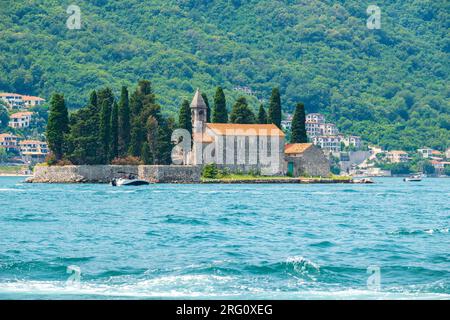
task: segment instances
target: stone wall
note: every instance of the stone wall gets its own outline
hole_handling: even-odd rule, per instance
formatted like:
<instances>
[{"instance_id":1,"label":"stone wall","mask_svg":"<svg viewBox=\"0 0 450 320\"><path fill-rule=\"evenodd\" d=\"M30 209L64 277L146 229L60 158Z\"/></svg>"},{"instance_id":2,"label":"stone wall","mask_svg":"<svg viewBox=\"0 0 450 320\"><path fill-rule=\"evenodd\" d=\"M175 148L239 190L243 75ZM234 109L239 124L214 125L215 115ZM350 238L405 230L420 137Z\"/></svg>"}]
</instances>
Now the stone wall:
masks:
<instances>
[{"instance_id":1,"label":"stone wall","mask_svg":"<svg viewBox=\"0 0 450 320\"><path fill-rule=\"evenodd\" d=\"M301 154L294 156L285 156L286 164L286 172L287 170L287 162L294 162L294 177L302 176L327 177L331 174L330 169L330 164L328 158L326 157L321 149L315 146L311 146Z\"/></svg>"},{"instance_id":2,"label":"stone wall","mask_svg":"<svg viewBox=\"0 0 450 320\"><path fill-rule=\"evenodd\" d=\"M141 179L151 182L170 183L192 183L200 181L201 169L199 166L152 165L83 165L76 166L72 164L67 166L36 166L33 173L33 176L26 180L29 182L46 183L109 183L113 178L117 178L125 173L137 175Z\"/></svg>"}]
</instances>

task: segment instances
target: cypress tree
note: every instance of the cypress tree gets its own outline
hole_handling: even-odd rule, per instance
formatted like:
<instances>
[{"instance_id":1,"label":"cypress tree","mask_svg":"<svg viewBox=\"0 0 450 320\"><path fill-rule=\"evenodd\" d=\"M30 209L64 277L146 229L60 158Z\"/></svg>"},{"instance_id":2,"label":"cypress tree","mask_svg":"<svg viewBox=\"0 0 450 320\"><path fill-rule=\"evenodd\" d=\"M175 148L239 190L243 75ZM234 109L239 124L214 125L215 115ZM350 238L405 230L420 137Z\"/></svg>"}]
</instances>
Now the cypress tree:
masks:
<instances>
[{"instance_id":1,"label":"cypress tree","mask_svg":"<svg viewBox=\"0 0 450 320\"><path fill-rule=\"evenodd\" d=\"M141 159L145 165L153 164L152 163L152 162L149 145L147 141L143 143L141 153Z\"/></svg>"},{"instance_id":2,"label":"cypress tree","mask_svg":"<svg viewBox=\"0 0 450 320\"><path fill-rule=\"evenodd\" d=\"M129 97L127 87L123 86L121 90L121 94L119 102L119 123L118 128L119 146L118 150L121 157L125 156L127 153L130 141L130 133L131 127L130 120L130 116Z\"/></svg>"},{"instance_id":3,"label":"cypress tree","mask_svg":"<svg viewBox=\"0 0 450 320\"><path fill-rule=\"evenodd\" d=\"M49 111L49 115L46 135L47 137L48 146L55 156L56 160L60 160L63 156L65 137L69 130L69 123L68 112L63 95L56 93L54 93L51 99Z\"/></svg>"},{"instance_id":4,"label":"cypress tree","mask_svg":"<svg viewBox=\"0 0 450 320\"><path fill-rule=\"evenodd\" d=\"M159 121L161 117L160 106L154 104L156 100L152 90L150 81L146 80L140 80L137 88L130 98L130 108L132 115L132 119L131 121L132 125L130 139L129 149L128 151L130 155L141 157L142 146L146 139L147 130L146 125L147 120L150 116L154 116L157 121Z\"/></svg>"},{"instance_id":5,"label":"cypress tree","mask_svg":"<svg viewBox=\"0 0 450 320\"><path fill-rule=\"evenodd\" d=\"M296 107L292 121L292 128L291 143L306 143L307 141L307 134L305 124L305 120L306 120L304 104L302 103L297 103Z\"/></svg>"},{"instance_id":6,"label":"cypress tree","mask_svg":"<svg viewBox=\"0 0 450 320\"><path fill-rule=\"evenodd\" d=\"M268 115L268 123L272 123L281 128L281 100L279 90L278 88L273 88L270 100Z\"/></svg>"},{"instance_id":7,"label":"cypress tree","mask_svg":"<svg viewBox=\"0 0 450 320\"><path fill-rule=\"evenodd\" d=\"M228 116L225 97L222 87L218 87L215 94L214 99L214 107L212 121L215 123L227 123L228 121Z\"/></svg>"},{"instance_id":8,"label":"cypress tree","mask_svg":"<svg viewBox=\"0 0 450 320\"><path fill-rule=\"evenodd\" d=\"M181 107L180 106L179 115L178 127L182 129L187 129L191 134L192 132L191 112L189 102L186 100L184 100Z\"/></svg>"},{"instance_id":9,"label":"cypress tree","mask_svg":"<svg viewBox=\"0 0 450 320\"><path fill-rule=\"evenodd\" d=\"M252 124L256 122L255 120L255 116L252 111L248 106L246 99L244 97L240 97L233 106L232 110L230 114L230 121L231 123Z\"/></svg>"},{"instance_id":10,"label":"cypress tree","mask_svg":"<svg viewBox=\"0 0 450 320\"><path fill-rule=\"evenodd\" d=\"M203 93L201 94L204 101L207 107L207 121L205 122L210 123L211 123L211 109L209 103L208 97L207 97L206 93Z\"/></svg>"},{"instance_id":11,"label":"cypress tree","mask_svg":"<svg viewBox=\"0 0 450 320\"><path fill-rule=\"evenodd\" d=\"M267 114L263 105L261 104L259 108L258 115L258 119L257 119L259 124L266 124L267 122Z\"/></svg>"},{"instance_id":12,"label":"cypress tree","mask_svg":"<svg viewBox=\"0 0 450 320\"><path fill-rule=\"evenodd\" d=\"M100 140L102 148L101 155L102 163L107 163L110 155L111 139L111 119L112 107L114 103L114 99L113 94L110 88L106 88L98 91L98 104L100 108Z\"/></svg>"},{"instance_id":13,"label":"cypress tree","mask_svg":"<svg viewBox=\"0 0 450 320\"><path fill-rule=\"evenodd\" d=\"M111 160L117 157L118 157L119 142L118 137L119 139L119 125L118 120L119 122L118 111L119 113L118 105L115 101L112 108L111 123L111 134L110 149L110 153L109 160Z\"/></svg>"}]
</instances>

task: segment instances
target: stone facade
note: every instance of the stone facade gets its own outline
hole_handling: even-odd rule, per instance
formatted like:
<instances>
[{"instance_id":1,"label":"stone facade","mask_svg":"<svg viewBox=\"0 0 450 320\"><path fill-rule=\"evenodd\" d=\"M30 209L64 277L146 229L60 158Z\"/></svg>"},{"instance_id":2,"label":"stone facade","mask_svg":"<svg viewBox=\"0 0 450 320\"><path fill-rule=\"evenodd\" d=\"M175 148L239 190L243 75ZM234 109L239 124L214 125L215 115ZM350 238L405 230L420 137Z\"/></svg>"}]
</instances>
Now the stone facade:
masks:
<instances>
[{"instance_id":1,"label":"stone facade","mask_svg":"<svg viewBox=\"0 0 450 320\"><path fill-rule=\"evenodd\" d=\"M150 182L169 183L195 183L200 181L201 173L201 167L197 166L181 166L171 165L169 166L159 165L80 165L70 165L66 166L35 166L33 176L27 180L28 182L47 183L108 183L114 178L120 177L124 173L130 173L135 175L142 179Z\"/></svg>"},{"instance_id":2,"label":"stone facade","mask_svg":"<svg viewBox=\"0 0 450 320\"><path fill-rule=\"evenodd\" d=\"M193 148L187 158L187 164L200 165L214 163L219 167L228 169L233 172L239 171L244 173L250 171L259 172L264 175L279 175L283 174L284 161L284 149L285 135L278 127L273 124L245 124L223 123L207 123L207 108L199 90L197 90L191 103L193 142Z\"/></svg>"},{"instance_id":3,"label":"stone facade","mask_svg":"<svg viewBox=\"0 0 450 320\"><path fill-rule=\"evenodd\" d=\"M286 155L285 158L285 171L291 173L295 177L304 176L323 177L327 177L331 175L329 161L321 149L310 143L304 143L302 144L287 144L285 150Z\"/></svg>"}]
</instances>

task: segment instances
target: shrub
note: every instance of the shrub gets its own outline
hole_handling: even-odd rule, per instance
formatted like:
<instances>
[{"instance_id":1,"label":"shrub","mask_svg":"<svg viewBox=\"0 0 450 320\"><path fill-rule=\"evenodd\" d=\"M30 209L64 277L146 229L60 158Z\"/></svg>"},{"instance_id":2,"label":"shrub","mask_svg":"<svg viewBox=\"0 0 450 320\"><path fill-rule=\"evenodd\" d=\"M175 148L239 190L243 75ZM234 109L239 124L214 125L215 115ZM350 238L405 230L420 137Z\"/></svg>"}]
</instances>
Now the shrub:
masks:
<instances>
[{"instance_id":1,"label":"shrub","mask_svg":"<svg viewBox=\"0 0 450 320\"><path fill-rule=\"evenodd\" d=\"M115 158L111 161L112 166L113 165L139 165L143 164L143 162L139 157L129 156L125 156L127 157L119 158L121 157Z\"/></svg>"},{"instance_id":2,"label":"shrub","mask_svg":"<svg viewBox=\"0 0 450 320\"><path fill-rule=\"evenodd\" d=\"M70 160L66 159L63 159L58 161L54 164L57 166L73 165L73 164Z\"/></svg>"},{"instance_id":3,"label":"shrub","mask_svg":"<svg viewBox=\"0 0 450 320\"><path fill-rule=\"evenodd\" d=\"M45 163L46 162L48 166L56 165L57 161L55 155L52 153L48 153L45 159Z\"/></svg>"},{"instance_id":4,"label":"shrub","mask_svg":"<svg viewBox=\"0 0 450 320\"><path fill-rule=\"evenodd\" d=\"M219 173L217 167L213 162L212 164L208 164L203 167L202 173L202 177L208 179L216 179Z\"/></svg>"}]
</instances>

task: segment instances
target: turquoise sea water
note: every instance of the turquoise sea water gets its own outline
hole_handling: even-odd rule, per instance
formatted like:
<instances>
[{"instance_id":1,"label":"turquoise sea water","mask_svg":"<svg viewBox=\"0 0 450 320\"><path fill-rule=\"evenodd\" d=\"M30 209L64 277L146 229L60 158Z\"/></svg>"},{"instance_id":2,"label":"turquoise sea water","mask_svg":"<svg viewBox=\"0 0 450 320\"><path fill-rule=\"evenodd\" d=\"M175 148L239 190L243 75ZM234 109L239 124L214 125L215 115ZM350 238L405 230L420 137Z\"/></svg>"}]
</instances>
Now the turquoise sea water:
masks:
<instances>
[{"instance_id":1,"label":"turquoise sea water","mask_svg":"<svg viewBox=\"0 0 450 320\"><path fill-rule=\"evenodd\" d=\"M0 299L72 299L195 298L254 299L352 299L417 298L450 299L450 179L426 179L417 183L405 183L399 178L376 179L375 185L271 185L153 185L141 187L115 187L97 184L60 185L52 184L24 184L21 178L0 177ZM368 267L379 267L380 288L367 286ZM81 271L80 281L68 283L67 266L78 266Z\"/></svg>"}]
</instances>

